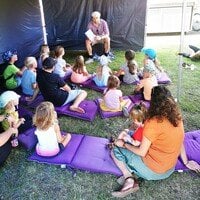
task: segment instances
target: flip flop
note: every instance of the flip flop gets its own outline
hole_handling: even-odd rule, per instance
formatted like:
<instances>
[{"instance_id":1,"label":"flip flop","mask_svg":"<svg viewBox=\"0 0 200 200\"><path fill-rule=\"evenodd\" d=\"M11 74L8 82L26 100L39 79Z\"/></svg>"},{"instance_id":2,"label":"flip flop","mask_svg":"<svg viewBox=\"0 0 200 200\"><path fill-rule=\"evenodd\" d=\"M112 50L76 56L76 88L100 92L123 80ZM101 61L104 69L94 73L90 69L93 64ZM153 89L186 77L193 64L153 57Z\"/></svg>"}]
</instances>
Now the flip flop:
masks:
<instances>
[{"instance_id":1,"label":"flip flop","mask_svg":"<svg viewBox=\"0 0 200 200\"><path fill-rule=\"evenodd\" d=\"M124 190L123 191L123 186L122 189L119 191L112 192L112 196L119 198L121 198L126 197L126 196L139 190L139 185L137 181L137 180L132 177L127 177L129 178L126 178L124 183L125 185L125 183L127 180L127 179L132 178L134 181L133 186L130 187Z\"/></svg>"},{"instance_id":2,"label":"flip flop","mask_svg":"<svg viewBox=\"0 0 200 200\"><path fill-rule=\"evenodd\" d=\"M85 110L79 107L76 107L70 106L70 110L76 112L83 114L85 113Z\"/></svg>"}]
</instances>

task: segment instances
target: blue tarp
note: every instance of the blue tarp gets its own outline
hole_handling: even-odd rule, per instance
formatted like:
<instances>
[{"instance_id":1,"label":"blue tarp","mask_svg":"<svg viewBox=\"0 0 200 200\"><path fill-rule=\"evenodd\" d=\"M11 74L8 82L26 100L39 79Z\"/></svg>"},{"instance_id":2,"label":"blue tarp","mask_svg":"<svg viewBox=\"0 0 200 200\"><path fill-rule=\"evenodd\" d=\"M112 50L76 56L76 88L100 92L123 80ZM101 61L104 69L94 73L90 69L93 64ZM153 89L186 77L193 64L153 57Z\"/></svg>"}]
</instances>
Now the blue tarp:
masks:
<instances>
[{"instance_id":1,"label":"blue tarp","mask_svg":"<svg viewBox=\"0 0 200 200\"><path fill-rule=\"evenodd\" d=\"M92 12L95 10L102 12L102 18L108 22L111 36L111 49L130 49L138 50L142 48L144 41L146 6L147 0L69 0L43 0L44 13L45 17L48 43L52 48L57 45L62 45L68 49L84 49L85 32ZM39 53L39 48L42 43L43 45L43 36L40 12L38 0L18 0L16 1L10 0L0 1L0 59L3 52L9 49L17 49L19 57L19 62L17 63L18 67L23 65L23 61L26 56L37 56Z\"/></svg>"}]
</instances>

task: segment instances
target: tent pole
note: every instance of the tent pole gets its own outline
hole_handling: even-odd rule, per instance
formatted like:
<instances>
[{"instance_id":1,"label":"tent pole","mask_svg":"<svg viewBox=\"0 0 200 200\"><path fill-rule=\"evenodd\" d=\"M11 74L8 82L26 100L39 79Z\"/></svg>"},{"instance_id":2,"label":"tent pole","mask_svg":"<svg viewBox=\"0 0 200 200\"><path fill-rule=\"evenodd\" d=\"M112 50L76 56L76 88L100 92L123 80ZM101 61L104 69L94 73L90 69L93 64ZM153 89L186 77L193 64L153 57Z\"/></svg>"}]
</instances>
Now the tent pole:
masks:
<instances>
[{"instance_id":1,"label":"tent pole","mask_svg":"<svg viewBox=\"0 0 200 200\"><path fill-rule=\"evenodd\" d=\"M39 0L40 11L41 17L42 28L43 34L43 38L44 44L48 45L47 44L47 35L45 22L44 13L43 4L42 0Z\"/></svg>"},{"instance_id":2,"label":"tent pole","mask_svg":"<svg viewBox=\"0 0 200 200\"><path fill-rule=\"evenodd\" d=\"M186 10L187 0L183 0L182 5L182 13L181 28L181 32L180 43L179 52L183 52L184 41L185 27L185 16ZM181 89L182 83L182 69L183 57L181 56L179 56L179 60L178 75L178 79L177 94L177 101L180 102Z\"/></svg>"}]
</instances>

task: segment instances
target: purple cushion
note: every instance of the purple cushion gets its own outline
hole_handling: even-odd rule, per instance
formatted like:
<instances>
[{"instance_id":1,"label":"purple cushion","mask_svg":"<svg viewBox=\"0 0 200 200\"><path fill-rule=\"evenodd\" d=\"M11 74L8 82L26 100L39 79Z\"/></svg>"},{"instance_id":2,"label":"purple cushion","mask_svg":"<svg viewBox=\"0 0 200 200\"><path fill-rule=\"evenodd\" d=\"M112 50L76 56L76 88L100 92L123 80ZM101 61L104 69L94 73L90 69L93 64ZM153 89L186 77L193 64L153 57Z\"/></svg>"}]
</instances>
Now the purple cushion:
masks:
<instances>
[{"instance_id":1,"label":"purple cushion","mask_svg":"<svg viewBox=\"0 0 200 200\"><path fill-rule=\"evenodd\" d=\"M108 118L120 116L123 116L123 112L121 111L116 112L104 111L100 108L100 99L96 99L96 102L98 106L98 110L100 114L101 118L105 119L103 118ZM128 109L130 111L134 104L132 103L131 103ZM122 97L125 99L129 99L130 98L126 96Z\"/></svg>"},{"instance_id":2,"label":"purple cushion","mask_svg":"<svg viewBox=\"0 0 200 200\"><path fill-rule=\"evenodd\" d=\"M142 94L136 94L134 95L130 95L129 97L134 104L138 104L142 101L146 106L148 109L150 105L150 102L148 101L143 100L142 98Z\"/></svg>"},{"instance_id":3,"label":"purple cushion","mask_svg":"<svg viewBox=\"0 0 200 200\"><path fill-rule=\"evenodd\" d=\"M81 84L83 88L84 87L89 88L95 90L95 91L103 93L106 88L107 87L101 87L97 86L93 80L92 79L88 79L88 80Z\"/></svg>"},{"instance_id":4,"label":"purple cushion","mask_svg":"<svg viewBox=\"0 0 200 200\"><path fill-rule=\"evenodd\" d=\"M26 95L22 94L20 98L20 104L23 104L33 109L35 109L40 103L44 101L44 99L42 95L40 94L31 102L27 102L25 98L28 97Z\"/></svg>"},{"instance_id":5,"label":"purple cushion","mask_svg":"<svg viewBox=\"0 0 200 200\"><path fill-rule=\"evenodd\" d=\"M170 84L171 82L171 80L166 72L161 72L160 77L158 79L158 84Z\"/></svg>"},{"instance_id":6,"label":"purple cushion","mask_svg":"<svg viewBox=\"0 0 200 200\"><path fill-rule=\"evenodd\" d=\"M187 156L189 160L194 160L200 164L200 130L196 130L196 131L187 132L185 135L185 137L184 142ZM183 163L182 164L181 158L179 158L176 165L176 170L187 170L187 169Z\"/></svg>"},{"instance_id":7,"label":"purple cushion","mask_svg":"<svg viewBox=\"0 0 200 200\"><path fill-rule=\"evenodd\" d=\"M22 117L26 115L33 116L33 113L20 105L18 107L18 112L20 117Z\"/></svg>"},{"instance_id":8,"label":"purple cushion","mask_svg":"<svg viewBox=\"0 0 200 200\"><path fill-rule=\"evenodd\" d=\"M62 152L56 156L52 157L42 157L38 155L37 155L35 151L27 160L34 161L41 163L52 164L56 165L65 164L73 168L90 171L90 172L109 173L114 174L118 176L122 174L121 173L120 171L116 166L110 156L110 152L111 151L106 148L106 144L108 143L108 139L97 137L82 135L76 134L72 134L72 138L71 140L63 152Z\"/></svg>"},{"instance_id":9,"label":"purple cushion","mask_svg":"<svg viewBox=\"0 0 200 200\"><path fill-rule=\"evenodd\" d=\"M97 106L95 102L91 100L85 100L80 103L80 107L85 110L85 113L84 114L76 112L69 110L69 106L70 107L72 103L70 103L66 105L59 107L55 107L55 109L59 115L60 114L67 115L73 117L89 121L93 121L96 115L97 111Z\"/></svg>"},{"instance_id":10,"label":"purple cushion","mask_svg":"<svg viewBox=\"0 0 200 200\"><path fill-rule=\"evenodd\" d=\"M32 161L36 161L41 163L52 164L58 165L63 164L67 164L69 166L74 167L70 165L73 159L76 154L76 152L80 145L84 137L84 135L76 134L78 135L73 134L71 140L67 146L62 152L55 156L51 157L43 157L36 154L38 153L34 152L28 159Z\"/></svg>"},{"instance_id":11,"label":"purple cushion","mask_svg":"<svg viewBox=\"0 0 200 200\"><path fill-rule=\"evenodd\" d=\"M34 135L35 128L31 128L29 129L23 133L19 134L18 136L18 140L21 145L28 150L34 149L33 148L33 146L34 148L37 142L37 138L35 134Z\"/></svg>"},{"instance_id":12,"label":"purple cushion","mask_svg":"<svg viewBox=\"0 0 200 200\"><path fill-rule=\"evenodd\" d=\"M71 164L74 168L76 168L89 171L101 173L110 173L116 175L121 175L121 171L117 168L110 155L110 150L107 149L106 146L108 142L108 139L97 137L89 136L85 136Z\"/></svg>"}]
</instances>

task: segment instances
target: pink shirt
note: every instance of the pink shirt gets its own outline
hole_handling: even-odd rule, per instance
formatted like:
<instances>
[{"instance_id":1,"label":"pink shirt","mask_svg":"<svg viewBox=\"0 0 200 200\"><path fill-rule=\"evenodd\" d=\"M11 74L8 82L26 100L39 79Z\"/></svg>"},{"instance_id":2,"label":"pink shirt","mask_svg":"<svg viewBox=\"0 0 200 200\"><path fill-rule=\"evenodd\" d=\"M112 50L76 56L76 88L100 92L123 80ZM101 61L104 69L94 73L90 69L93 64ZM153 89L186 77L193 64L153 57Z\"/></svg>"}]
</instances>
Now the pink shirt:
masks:
<instances>
[{"instance_id":1,"label":"pink shirt","mask_svg":"<svg viewBox=\"0 0 200 200\"><path fill-rule=\"evenodd\" d=\"M82 83L89 79L90 75L85 76L83 73L80 74L74 71L72 71L71 77L71 81L74 83ZM84 71L87 73L86 67L84 67Z\"/></svg>"},{"instance_id":2,"label":"pink shirt","mask_svg":"<svg viewBox=\"0 0 200 200\"><path fill-rule=\"evenodd\" d=\"M110 109L119 109L120 107L120 99L122 96L122 91L117 89L111 89L107 92L106 93L104 97L104 102L106 106Z\"/></svg>"},{"instance_id":3,"label":"pink shirt","mask_svg":"<svg viewBox=\"0 0 200 200\"><path fill-rule=\"evenodd\" d=\"M109 31L108 26L106 21L102 19L100 19L100 24L97 26L96 27L92 21L90 23L89 21L88 27L88 31L89 29L96 35L101 35L99 36L105 35L109 35Z\"/></svg>"}]
</instances>

